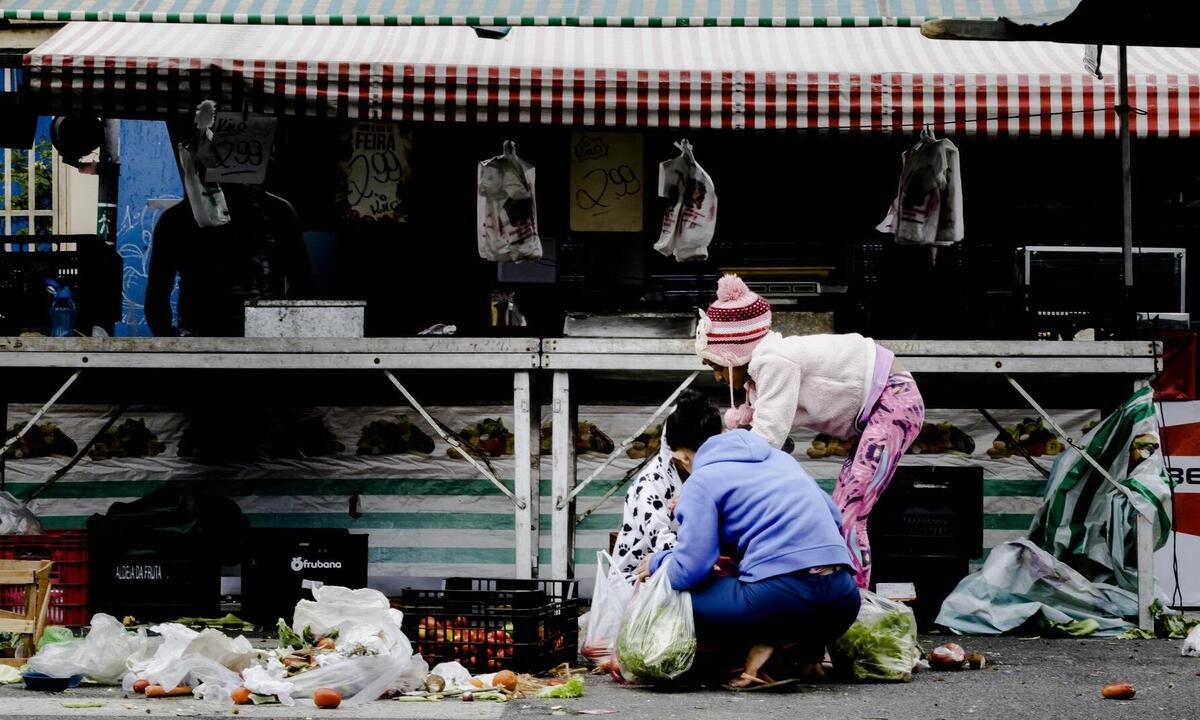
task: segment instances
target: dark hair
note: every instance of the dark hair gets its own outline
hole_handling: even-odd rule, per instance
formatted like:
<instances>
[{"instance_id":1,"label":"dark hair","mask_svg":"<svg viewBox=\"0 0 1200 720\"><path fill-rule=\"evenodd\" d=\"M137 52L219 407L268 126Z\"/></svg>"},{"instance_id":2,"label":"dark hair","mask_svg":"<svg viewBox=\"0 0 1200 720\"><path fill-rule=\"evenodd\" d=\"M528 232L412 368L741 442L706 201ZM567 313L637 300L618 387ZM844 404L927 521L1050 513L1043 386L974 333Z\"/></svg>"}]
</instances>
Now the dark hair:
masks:
<instances>
[{"instance_id":1,"label":"dark hair","mask_svg":"<svg viewBox=\"0 0 1200 720\"><path fill-rule=\"evenodd\" d=\"M722 432L722 418L719 410L710 404L708 400L700 391L686 390L679 396L675 409L667 419L664 432L666 444L673 449L698 450L704 442Z\"/></svg>"}]
</instances>

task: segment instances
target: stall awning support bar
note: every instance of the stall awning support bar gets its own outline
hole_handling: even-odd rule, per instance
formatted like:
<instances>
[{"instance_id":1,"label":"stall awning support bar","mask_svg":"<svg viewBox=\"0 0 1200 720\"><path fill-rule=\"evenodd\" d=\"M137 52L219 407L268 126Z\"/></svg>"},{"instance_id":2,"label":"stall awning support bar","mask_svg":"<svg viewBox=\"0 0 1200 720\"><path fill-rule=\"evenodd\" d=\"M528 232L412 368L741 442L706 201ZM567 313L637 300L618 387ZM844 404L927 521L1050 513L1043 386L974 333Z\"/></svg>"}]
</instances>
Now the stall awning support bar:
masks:
<instances>
[{"instance_id":1,"label":"stall awning support bar","mask_svg":"<svg viewBox=\"0 0 1200 720\"><path fill-rule=\"evenodd\" d=\"M16 444L61 397L74 383L81 375L83 369L77 369L59 389L33 416L18 433L8 440L4 444L0 450L0 455L6 454L12 446Z\"/></svg>"},{"instance_id":2,"label":"stall awning support bar","mask_svg":"<svg viewBox=\"0 0 1200 720\"><path fill-rule=\"evenodd\" d=\"M475 458L471 450L467 449L455 438L443 428L442 424L436 421L394 375L390 370L383 370L386 376L435 432L473 466L479 472L507 497L520 509L524 509L527 505L525 501L519 498L500 481L492 471L486 467Z\"/></svg>"},{"instance_id":3,"label":"stall awning support bar","mask_svg":"<svg viewBox=\"0 0 1200 720\"><path fill-rule=\"evenodd\" d=\"M699 375L699 371L691 373L676 389L654 412L650 417L641 427L625 440L582 482L576 485L566 498L559 498L556 504L557 508L561 510L592 482L631 446L634 441L642 434L665 412L673 405L681 393L689 387Z\"/></svg>"}]
</instances>

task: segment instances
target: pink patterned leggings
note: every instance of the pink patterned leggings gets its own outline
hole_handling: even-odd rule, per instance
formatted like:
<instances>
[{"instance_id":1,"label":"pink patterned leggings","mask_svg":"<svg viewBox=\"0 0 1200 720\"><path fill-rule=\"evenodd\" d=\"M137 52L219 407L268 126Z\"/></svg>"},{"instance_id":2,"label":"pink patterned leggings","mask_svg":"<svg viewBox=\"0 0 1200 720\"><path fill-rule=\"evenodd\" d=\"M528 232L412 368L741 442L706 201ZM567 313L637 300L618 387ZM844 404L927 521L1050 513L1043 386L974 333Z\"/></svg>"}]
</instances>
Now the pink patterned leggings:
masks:
<instances>
[{"instance_id":1,"label":"pink patterned leggings","mask_svg":"<svg viewBox=\"0 0 1200 720\"><path fill-rule=\"evenodd\" d=\"M870 512L894 476L898 462L920 433L925 411L923 399L912 376L907 373L897 373L890 376L878 402L868 416L862 433L840 471L832 497L842 515L843 533L850 550L856 573L856 582L860 588L868 588L870 580L871 562L867 526Z\"/></svg>"}]
</instances>

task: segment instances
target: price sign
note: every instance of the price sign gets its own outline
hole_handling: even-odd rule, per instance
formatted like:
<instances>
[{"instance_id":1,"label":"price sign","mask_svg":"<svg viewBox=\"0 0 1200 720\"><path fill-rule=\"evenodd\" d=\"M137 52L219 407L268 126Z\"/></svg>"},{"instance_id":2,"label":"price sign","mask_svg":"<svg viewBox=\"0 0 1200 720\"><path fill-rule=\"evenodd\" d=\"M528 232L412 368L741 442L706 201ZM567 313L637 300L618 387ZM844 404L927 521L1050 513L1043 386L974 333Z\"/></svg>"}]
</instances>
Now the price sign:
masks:
<instances>
[{"instance_id":1,"label":"price sign","mask_svg":"<svg viewBox=\"0 0 1200 720\"><path fill-rule=\"evenodd\" d=\"M249 184L261 184L264 180L277 124L276 119L256 116L244 116L241 112L217 113L212 130L213 137L203 159L206 182L215 182Z\"/></svg>"},{"instance_id":2,"label":"price sign","mask_svg":"<svg viewBox=\"0 0 1200 720\"><path fill-rule=\"evenodd\" d=\"M642 231L644 189L642 180L643 166L643 137L637 133L615 133L575 132L572 137L570 164L570 189L571 197L570 228L574 231L615 232L638 232Z\"/></svg>"},{"instance_id":3,"label":"price sign","mask_svg":"<svg viewBox=\"0 0 1200 720\"><path fill-rule=\"evenodd\" d=\"M404 223L408 220L407 189L411 177L410 158L413 138L410 133L402 131L398 125L371 121L359 121L350 131L348 146L341 162L343 178L343 191L340 199L344 216L352 220Z\"/></svg>"}]
</instances>

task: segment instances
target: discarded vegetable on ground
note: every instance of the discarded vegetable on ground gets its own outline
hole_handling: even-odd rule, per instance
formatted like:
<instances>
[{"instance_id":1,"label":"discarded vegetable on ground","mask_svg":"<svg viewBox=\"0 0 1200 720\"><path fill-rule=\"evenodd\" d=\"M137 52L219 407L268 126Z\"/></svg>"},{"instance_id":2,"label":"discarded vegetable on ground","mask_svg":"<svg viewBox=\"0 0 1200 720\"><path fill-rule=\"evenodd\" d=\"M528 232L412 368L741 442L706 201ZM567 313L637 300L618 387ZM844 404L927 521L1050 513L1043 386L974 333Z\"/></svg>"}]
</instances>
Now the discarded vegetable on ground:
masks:
<instances>
[{"instance_id":1,"label":"discarded vegetable on ground","mask_svg":"<svg viewBox=\"0 0 1200 720\"><path fill-rule=\"evenodd\" d=\"M183 685L168 689L158 685L150 685L145 688L145 697L150 698L175 697L191 696L193 691L190 686Z\"/></svg>"},{"instance_id":2,"label":"discarded vegetable on ground","mask_svg":"<svg viewBox=\"0 0 1200 720\"><path fill-rule=\"evenodd\" d=\"M1125 700L1135 698L1136 690L1132 684L1125 682L1116 682L1105 685L1101 690L1101 694L1104 699L1120 699Z\"/></svg>"},{"instance_id":3,"label":"discarded vegetable on ground","mask_svg":"<svg viewBox=\"0 0 1200 720\"><path fill-rule=\"evenodd\" d=\"M961 670L967 660L966 652L962 647L954 643L947 643L930 651L928 659L931 667L936 670Z\"/></svg>"},{"instance_id":4,"label":"discarded vegetable on ground","mask_svg":"<svg viewBox=\"0 0 1200 720\"><path fill-rule=\"evenodd\" d=\"M342 697L340 693L333 689L325 688L321 688L314 691L313 696L314 705L318 708L323 709L335 709L339 707L342 701Z\"/></svg>"}]
</instances>

